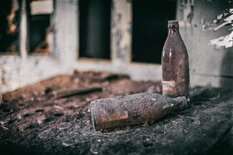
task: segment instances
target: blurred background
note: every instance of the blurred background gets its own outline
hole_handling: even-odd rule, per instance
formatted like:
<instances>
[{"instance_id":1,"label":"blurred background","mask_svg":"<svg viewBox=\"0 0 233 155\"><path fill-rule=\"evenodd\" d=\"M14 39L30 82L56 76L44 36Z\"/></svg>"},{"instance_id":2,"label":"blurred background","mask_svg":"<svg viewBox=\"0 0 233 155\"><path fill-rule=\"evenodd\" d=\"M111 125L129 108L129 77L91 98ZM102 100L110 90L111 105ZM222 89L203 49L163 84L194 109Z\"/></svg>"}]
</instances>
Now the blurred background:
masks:
<instances>
[{"instance_id":1,"label":"blurred background","mask_svg":"<svg viewBox=\"0 0 233 155\"><path fill-rule=\"evenodd\" d=\"M116 73L123 73L128 75L135 80L146 80L159 81L161 78L161 56L163 45L167 36L167 20L178 19L180 26L180 33L187 47L189 55L191 78L191 86L201 85L204 86L208 85L218 87L232 87L233 79L233 50L232 52L233 40L232 24L233 18L233 4L231 0L162 0L158 1L150 0L145 0L141 1L137 0L10 0L6 1L0 1L0 41L1 87L3 92L9 91L59 74L70 74L73 70L86 71L106 71Z\"/></svg>"}]
</instances>

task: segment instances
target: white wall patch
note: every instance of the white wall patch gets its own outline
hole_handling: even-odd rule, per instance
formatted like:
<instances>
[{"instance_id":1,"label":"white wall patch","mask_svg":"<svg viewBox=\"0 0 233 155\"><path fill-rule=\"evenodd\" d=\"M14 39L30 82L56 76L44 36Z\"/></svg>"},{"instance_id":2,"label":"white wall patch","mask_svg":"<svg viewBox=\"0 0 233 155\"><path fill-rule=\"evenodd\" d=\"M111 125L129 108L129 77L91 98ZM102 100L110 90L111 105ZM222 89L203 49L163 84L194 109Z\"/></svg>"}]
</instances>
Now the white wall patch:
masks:
<instances>
[{"instance_id":1,"label":"white wall patch","mask_svg":"<svg viewBox=\"0 0 233 155\"><path fill-rule=\"evenodd\" d=\"M210 40L210 45L212 45L216 47L218 49L224 48L228 48L233 47L233 31L228 35L222 36L218 38Z\"/></svg>"}]
</instances>

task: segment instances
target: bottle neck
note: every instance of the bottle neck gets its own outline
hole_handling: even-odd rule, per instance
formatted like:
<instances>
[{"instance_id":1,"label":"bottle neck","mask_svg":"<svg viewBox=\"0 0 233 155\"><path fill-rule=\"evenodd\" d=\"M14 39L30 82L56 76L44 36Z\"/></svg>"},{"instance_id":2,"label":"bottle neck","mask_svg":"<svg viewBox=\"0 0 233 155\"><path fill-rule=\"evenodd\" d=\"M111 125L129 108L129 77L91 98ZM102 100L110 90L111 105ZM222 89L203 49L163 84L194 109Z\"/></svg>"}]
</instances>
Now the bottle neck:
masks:
<instances>
[{"instance_id":1,"label":"bottle neck","mask_svg":"<svg viewBox=\"0 0 233 155\"><path fill-rule=\"evenodd\" d=\"M178 97L174 99L177 103L177 108L180 109L184 109L188 107L188 101L186 97L184 96L180 96L182 97Z\"/></svg>"},{"instance_id":2,"label":"bottle neck","mask_svg":"<svg viewBox=\"0 0 233 155\"><path fill-rule=\"evenodd\" d=\"M171 35L175 35L179 34L179 30L176 28L169 28L168 30L168 34Z\"/></svg>"}]
</instances>

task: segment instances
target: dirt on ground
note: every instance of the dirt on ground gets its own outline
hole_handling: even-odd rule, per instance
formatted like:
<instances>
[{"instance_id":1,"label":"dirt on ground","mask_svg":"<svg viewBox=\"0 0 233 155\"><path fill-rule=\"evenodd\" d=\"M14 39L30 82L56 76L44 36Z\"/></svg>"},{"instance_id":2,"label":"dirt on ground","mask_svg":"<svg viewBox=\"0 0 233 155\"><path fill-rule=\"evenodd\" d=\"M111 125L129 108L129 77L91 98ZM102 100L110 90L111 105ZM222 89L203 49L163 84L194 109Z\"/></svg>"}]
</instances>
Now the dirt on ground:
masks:
<instances>
[{"instance_id":1,"label":"dirt on ground","mask_svg":"<svg viewBox=\"0 0 233 155\"><path fill-rule=\"evenodd\" d=\"M185 110L169 115L161 120L141 125L121 128L105 131L95 131L92 126L89 105L91 101L101 98L145 92L161 93L161 86L160 82L141 81L132 81L128 76L108 73L90 72L75 72L71 75L63 75L51 78L15 91L3 94L3 98L4 102L0 104L0 154L132 154L216 154L231 154L233 151L233 91L218 88L206 87L195 87L190 90L190 106Z\"/></svg>"}]
</instances>

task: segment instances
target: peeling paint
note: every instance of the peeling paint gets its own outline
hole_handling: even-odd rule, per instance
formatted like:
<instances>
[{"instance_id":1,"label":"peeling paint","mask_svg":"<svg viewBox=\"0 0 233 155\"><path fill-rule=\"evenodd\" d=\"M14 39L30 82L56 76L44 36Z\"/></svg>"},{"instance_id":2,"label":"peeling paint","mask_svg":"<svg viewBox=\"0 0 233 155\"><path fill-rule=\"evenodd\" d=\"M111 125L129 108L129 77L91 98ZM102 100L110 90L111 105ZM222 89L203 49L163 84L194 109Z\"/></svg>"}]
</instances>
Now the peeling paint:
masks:
<instances>
[{"instance_id":1,"label":"peeling paint","mask_svg":"<svg viewBox=\"0 0 233 155\"><path fill-rule=\"evenodd\" d=\"M211 21L213 20L206 19L203 17L200 22L201 24L202 31L213 30L214 30L214 26L217 25Z\"/></svg>"},{"instance_id":2,"label":"peeling paint","mask_svg":"<svg viewBox=\"0 0 233 155\"><path fill-rule=\"evenodd\" d=\"M218 38L210 40L210 45L216 46L214 47L218 49L224 48L228 48L233 47L233 31L228 35L222 36Z\"/></svg>"},{"instance_id":3,"label":"peeling paint","mask_svg":"<svg viewBox=\"0 0 233 155\"><path fill-rule=\"evenodd\" d=\"M233 9L226 9L223 13L217 16L213 21L213 23L219 23L223 18L223 22L221 24L214 28L214 31L216 31L223 27L224 26L228 24L231 24L233 20Z\"/></svg>"},{"instance_id":4,"label":"peeling paint","mask_svg":"<svg viewBox=\"0 0 233 155\"><path fill-rule=\"evenodd\" d=\"M229 34L220 36L220 37L210 40L209 45L215 46L215 48L219 49L224 48L228 48L233 47L233 30L232 32L233 26L233 8L230 8L225 10L214 19L213 20L212 22L215 24L219 24L217 26L212 29L215 31L217 31L223 28L227 29L226 28L226 26L230 25L232 27L229 29L230 33Z\"/></svg>"}]
</instances>

